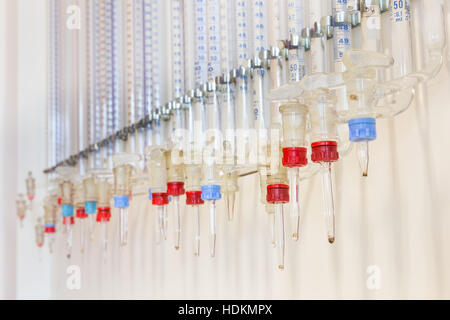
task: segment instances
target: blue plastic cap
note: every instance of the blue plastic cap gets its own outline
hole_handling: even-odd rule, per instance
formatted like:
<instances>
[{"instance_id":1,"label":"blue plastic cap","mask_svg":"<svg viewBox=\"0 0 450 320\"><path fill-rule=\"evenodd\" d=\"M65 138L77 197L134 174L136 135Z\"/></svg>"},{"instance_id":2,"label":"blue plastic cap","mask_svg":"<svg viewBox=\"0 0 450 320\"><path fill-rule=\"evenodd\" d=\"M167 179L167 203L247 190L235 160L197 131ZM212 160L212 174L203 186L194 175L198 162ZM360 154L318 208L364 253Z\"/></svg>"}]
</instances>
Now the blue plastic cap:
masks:
<instances>
[{"instance_id":1,"label":"blue plastic cap","mask_svg":"<svg viewBox=\"0 0 450 320\"><path fill-rule=\"evenodd\" d=\"M350 141L354 142L371 141L377 139L376 124L376 119L372 118L355 118L357 119L352 119L348 122L349 128L349 137Z\"/></svg>"},{"instance_id":2,"label":"blue plastic cap","mask_svg":"<svg viewBox=\"0 0 450 320\"><path fill-rule=\"evenodd\" d=\"M170 202L172 202L172 196L168 196L169 203Z\"/></svg>"},{"instance_id":3,"label":"blue plastic cap","mask_svg":"<svg viewBox=\"0 0 450 320\"><path fill-rule=\"evenodd\" d=\"M129 206L129 197L127 196L114 196L114 207L117 208L128 208Z\"/></svg>"},{"instance_id":4,"label":"blue plastic cap","mask_svg":"<svg viewBox=\"0 0 450 320\"><path fill-rule=\"evenodd\" d=\"M153 199L152 192L151 188L148 189L149 195L149 200L151 201Z\"/></svg>"},{"instance_id":5,"label":"blue plastic cap","mask_svg":"<svg viewBox=\"0 0 450 320\"><path fill-rule=\"evenodd\" d=\"M62 216L65 217L72 217L74 214L74 209L73 205L63 204L62 207Z\"/></svg>"},{"instance_id":6,"label":"blue plastic cap","mask_svg":"<svg viewBox=\"0 0 450 320\"><path fill-rule=\"evenodd\" d=\"M202 200L207 201L217 200L221 199L220 185L207 185L201 187L202 191L202 195L201 196Z\"/></svg>"},{"instance_id":7,"label":"blue plastic cap","mask_svg":"<svg viewBox=\"0 0 450 320\"><path fill-rule=\"evenodd\" d=\"M55 228L56 227L55 224L45 224L45 228Z\"/></svg>"},{"instance_id":8,"label":"blue plastic cap","mask_svg":"<svg viewBox=\"0 0 450 320\"><path fill-rule=\"evenodd\" d=\"M85 213L88 214L95 214L97 210L97 202L95 201L86 201L85 204Z\"/></svg>"}]
</instances>

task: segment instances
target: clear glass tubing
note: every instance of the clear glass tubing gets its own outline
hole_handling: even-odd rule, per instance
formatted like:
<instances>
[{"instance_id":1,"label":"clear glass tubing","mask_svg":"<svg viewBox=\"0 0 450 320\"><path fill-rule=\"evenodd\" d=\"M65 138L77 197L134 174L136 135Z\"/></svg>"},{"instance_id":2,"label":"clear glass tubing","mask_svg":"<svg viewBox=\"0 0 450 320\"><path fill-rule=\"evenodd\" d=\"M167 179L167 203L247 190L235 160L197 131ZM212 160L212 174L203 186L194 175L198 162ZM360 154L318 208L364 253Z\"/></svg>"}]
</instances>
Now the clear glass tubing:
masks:
<instances>
[{"instance_id":1,"label":"clear glass tubing","mask_svg":"<svg viewBox=\"0 0 450 320\"><path fill-rule=\"evenodd\" d=\"M127 153L117 153L113 158L114 167L113 171L114 175L114 207L119 210L119 222L120 244L122 246L126 246L128 242L128 212L129 204L132 188L132 177L137 166L141 158L141 156L137 154Z\"/></svg>"},{"instance_id":2,"label":"clear glass tubing","mask_svg":"<svg viewBox=\"0 0 450 320\"><path fill-rule=\"evenodd\" d=\"M299 168L304 167L308 164L307 153L307 149L305 144L306 130L306 126L308 111L307 106L295 102L285 104L280 107L280 111L282 115L283 141L283 155L282 162L283 166L288 168L288 174L290 198L289 205L290 216L292 221L292 239L297 241L300 233L300 206L299 202L300 178Z\"/></svg>"}]
</instances>

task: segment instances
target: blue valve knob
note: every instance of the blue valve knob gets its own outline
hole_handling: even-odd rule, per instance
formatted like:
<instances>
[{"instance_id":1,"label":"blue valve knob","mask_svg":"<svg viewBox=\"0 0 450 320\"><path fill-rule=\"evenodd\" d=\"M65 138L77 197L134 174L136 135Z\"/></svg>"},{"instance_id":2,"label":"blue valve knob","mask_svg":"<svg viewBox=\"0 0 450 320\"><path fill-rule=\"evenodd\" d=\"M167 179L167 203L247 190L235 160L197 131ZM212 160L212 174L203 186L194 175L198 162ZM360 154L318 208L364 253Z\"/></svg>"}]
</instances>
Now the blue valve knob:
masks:
<instances>
[{"instance_id":1,"label":"blue valve knob","mask_svg":"<svg viewBox=\"0 0 450 320\"><path fill-rule=\"evenodd\" d=\"M115 196L114 199L114 207L117 208L128 208L129 206L129 197L127 196Z\"/></svg>"},{"instance_id":2,"label":"blue valve knob","mask_svg":"<svg viewBox=\"0 0 450 320\"><path fill-rule=\"evenodd\" d=\"M348 124L349 128L349 137L350 141L355 142L371 141L377 139L376 124L376 119L372 118L357 118L349 120Z\"/></svg>"},{"instance_id":3,"label":"blue valve knob","mask_svg":"<svg viewBox=\"0 0 450 320\"><path fill-rule=\"evenodd\" d=\"M221 191L220 185L207 185L201 187L202 191L202 195L201 196L202 200L209 201L217 200L221 199L221 194L220 189Z\"/></svg>"}]
</instances>

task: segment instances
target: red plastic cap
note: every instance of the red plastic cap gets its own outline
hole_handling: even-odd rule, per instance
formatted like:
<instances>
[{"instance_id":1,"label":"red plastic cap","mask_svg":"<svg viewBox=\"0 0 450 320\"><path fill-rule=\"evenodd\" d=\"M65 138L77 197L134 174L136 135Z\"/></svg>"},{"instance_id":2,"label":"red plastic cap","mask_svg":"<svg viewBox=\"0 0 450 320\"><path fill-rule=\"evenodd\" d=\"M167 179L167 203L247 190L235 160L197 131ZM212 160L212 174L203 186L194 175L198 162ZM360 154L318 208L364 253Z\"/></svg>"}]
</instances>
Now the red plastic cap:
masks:
<instances>
[{"instance_id":1,"label":"red plastic cap","mask_svg":"<svg viewBox=\"0 0 450 320\"><path fill-rule=\"evenodd\" d=\"M284 184L276 184L272 185L268 185L267 188L267 195L266 199L268 203L274 204L281 203L288 203L289 201L289 186Z\"/></svg>"},{"instance_id":2,"label":"red plastic cap","mask_svg":"<svg viewBox=\"0 0 450 320\"><path fill-rule=\"evenodd\" d=\"M152 196L152 203L153 205L157 205L162 206L160 205L165 205L169 204L168 194L166 193L153 193Z\"/></svg>"},{"instance_id":3,"label":"red plastic cap","mask_svg":"<svg viewBox=\"0 0 450 320\"><path fill-rule=\"evenodd\" d=\"M109 222L111 217L111 215L110 208L98 208L97 212L96 221L99 222Z\"/></svg>"},{"instance_id":4,"label":"red plastic cap","mask_svg":"<svg viewBox=\"0 0 450 320\"><path fill-rule=\"evenodd\" d=\"M38 242L35 244L39 247L42 247L43 245L43 243L42 242Z\"/></svg>"},{"instance_id":5,"label":"red plastic cap","mask_svg":"<svg viewBox=\"0 0 450 320\"><path fill-rule=\"evenodd\" d=\"M67 224L73 225L75 222L73 215L72 217L63 217L63 225L69 225Z\"/></svg>"},{"instance_id":6,"label":"red plastic cap","mask_svg":"<svg viewBox=\"0 0 450 320\"><path fill-rule=\"evenodd\" d=\"M28 195L28 198L31 202L34 198L34 195Z\"/></svg>"},{"instance_id":7,"label":"red plastic cap","mask_svg":"<svg viewBox=\"0 0 450 320\"><path fill-rule=\"evenodd\" d=\"M318 141L320 142L316 142L311 145L312 149L311 160L316 163L325 162L334 162L339 160L339 154L337 150L337 142L335 141Z\"/></svg>"},{"instance_id":8,"label":"red plastic cap","mask_svg":"<svg viewBox=\"0 0 450 320\"><path fill-rule=\"evenodd\" d=\"M185 192L184 186L184 182L170 182L168 183L167 184L167 194L171 196L180 196L184 194Z\"/></svg>"},{"instance_id":9,"label":"red plastic cap","mask_svg":"<svg viewBox=\"0 0 450 320\"><path fill-rule=\"evenodd\" d=\"M76 211L76 217L80 219L83 219L88 217L88 215L86 213L84 208L78 208Z\"/></svg>"},{"instance_id":10,"label":"red plastic cap","mask_svg":"<svg viewBox=\"0 0 450 320\"><path fill-rule=\"evenodd\" d=\"M58 205L62 205L62 198L60 197L58 197L57 202Z\"/></svg>"},{"instance_id":11,"label":"red plastic cap","mask_svg":"<svg viewBox=\"0 0 450 320\"><path fill-rule=\"evenodd\" d=\"M283 155L282 162L283 166L288 167L301 167L306 166L308 162L307 157L307 148L301 147L293 147L289 148L283 148Z\"/></svg>"},{"instance_id":12,"label":"red plastic cap","mask_svg":"<svg viewBox=\"0 0 450 320\"><path fill-rule=\"evenodd\" d=\"M54 226L52 227L45 227L45 233L54 233L56 232L56 228Z\"/></svg>"},{"instance_id":13,"label":"red plastic cap","mask_svg":"<svg viewBox=\"0 0 450 320\"><path fill-rule=\"evenodd\" d=\"M202 195L202 191L188 191L190 192L186 192L186 204L189 205L200 205L204 204L204 200L202 200L201 195Z\"/></svg>"}]
</instances>

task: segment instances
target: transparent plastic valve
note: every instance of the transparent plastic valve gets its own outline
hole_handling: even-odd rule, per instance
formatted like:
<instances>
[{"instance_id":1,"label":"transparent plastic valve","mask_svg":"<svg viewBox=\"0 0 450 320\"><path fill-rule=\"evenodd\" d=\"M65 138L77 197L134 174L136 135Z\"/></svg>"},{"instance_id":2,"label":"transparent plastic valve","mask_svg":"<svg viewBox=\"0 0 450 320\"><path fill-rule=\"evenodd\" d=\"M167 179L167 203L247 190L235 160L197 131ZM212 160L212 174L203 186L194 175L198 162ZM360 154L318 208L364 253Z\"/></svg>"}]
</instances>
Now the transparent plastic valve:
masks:
<instances>
[{"instance_id":1,"label":"transparent plastic valve","mask_svg":"<svg viewBox=\"0 0 450 320\"><path fill-rule=\"evenodd\" d=\"M67 258L70 259L72 252L73 230L72 228L74 216L74 200L73 202L74 187L72 182L67 180L63 180L60 184L62 193L61 196L62 212L64 228L66 233L66 242Z\"/></svg>"},{"instance_id":2,"label":"transparent plastic valve","mask_svg":"<svg viewBox=\"0 0 450 320\"><path fill-rule=\"evenodd\" d=\"M267 170L263 169L264 168L259 168L260 187L261 197L261 201L264 206L266 212L268 217L269 222L270 236L270 242L271 244L275 249L276 245L276 234L275 213L275 209L273 204L267 202Z\"/></svg>"},{"instance_id":3,"label":"transparent plastic valve","mask_svg":"<svg viewBox=\"0 0 450 320\"><path fill-rule=\"evenodd\" d=\"M35 180L33 176L31 170L28 174L26 181L27 196L29 201L31 201L34 199L35 195Z\"/></svg>"},{"instance_id":4,"label":"transparent plastic valve","mask_svg":"<svg viewBox=\"0 0 450 320\"><path fill-rule=\"evenodd\" d=\"M180 197L185 193L184 184L185 175L184 171L183 156L183 151L178 149L174 148L166 153L167 175L167 192L170 197L171 195L173 200L174 222L174 246L177 251L180 247L181 233L181 216Z\"/></svg>"},{"instance_id":5,"label":"transparent plastic valve","mask_svg":"<svg viewBox=\"0 0 450 320\"><path fill-rule=\"evenodd\" d=\"M114 175L114 207L119 209L120 214L119 219L120 245L123 246L127 245L128 241L128 211L131 192L132 175L133 175L135 166L137 166L141 158L138 154L124 153L120 153L113 156L114 169L113 171Z\"/></svg>"},{"instance_id":6,"label":"transparent plastic valve","mask_svg":"<svg viewBox=\"0 0 450 320\"><path fill-rule=\"evenodd\" d=\"M215 83L208 83L206 105L207 120L206 125L206 139L205 148L203 156L204 161L202 170L202 199L209 202L209 232L210 254L213 258L215 255L216 233L216 201L221 199L221 188L220 165L223 149L222 144L221 133L220 108Z\"/></svg>"},{"instance_id":7,"label":"transparent plastic valve","mask_svg":"<svg viewBox=\"0 0 450 320\"><path fill-rule=\"evenodd\" d=\"M267 202L274 206L275 237L277 254L277 262L279 270L284 270L285 266L285 228L284 205L289 202L289 193L288 178L286 168L281 163L281 158L279 164L276 168L272 167L267 179Z\"/></svg>"},{"instance_id":8,"label":"transparent plastic valve","mask_svg":"<svg viewBox=\"0 0 450 320\"><path fill-rule=\"evenodd\" d=\"M158 146L147 148L146 154L147 162L147 168L149 175L149 183L152 194L152 204L156 206L157 212L156 211L159 227L159 232L161 239L167 239L167 218L166 220L168 200L167 189L167 167L165 149Z\"/></svg>"},{"instance_id":9,"label":"transparent plastic valve","mask_svg":"<svg viewBox=\"0 0 450 320\"><path fill-rule=\"evenodd\" d=\"M225 172L222 178L222 193L223 193L226 206L227 214L228 221L232 221L236 215L236 197L239 191L238 180L238 174L235 170L230 172Z\"/></svg>"},{"instance_id":10,"label":"transparent plastic valve","mask_svg":"<svg viewBox=\"0 0 450 320\"><path fill-rule=\"evenodd\" d=\"M311 161L318 163L322 166L322 188L324 203L324 210L327 229L327 234L329 243L334 243L335 239L335 212L331 171L332 163L339 160L337 129L336 97L326 90L318 89L312 93L311 97L308 101L310 114L312 150Z\"/></svg>"},{"instance_id":11,"label":"transparent plastic valve","mask_svg":"<svg viewBox=\"0 0 450 320\"><path fill-rule=\"evenodd\" d=\"M338 118L336 110L336 98L331 89L341 88L345 80L342 74L333 74L317 73L306 76L298 83L287 85L271 92L270 98L277 100L289 99L303 102L308 108L310 124L310 130L309 134L311 142L311 158L312 162L320 164L324 169L322 174L323 178L322 184L323 188L325 214L327 227L328 239L331 244L335 241L334 220L334 210L333 191L331 177L331 164L339 159L338 147L337 126ZM296 125L300 121L291 121Z\"/></svg>"},{"instance_id":12,"label":"transparent plastic valve","mask_svg":"<svg viewBox=\"0 0 450 320\"><path fill-rule=\"evenodd\" d=\"M299 202L300 178L299 168L306 166L308 162L307 157L307 151L305 139L306 133L306 126L308 111L307 106L295 102L285 104L281 106L280 111L282 115L283 141L283 152L282 165L288 168L288 173L290 197L289 206L291 221L292 238L298 241L300 230L300 206Z\"/></svg>"},{"instance_id":13,"label":"transparent plastic valve","mask_svg":"<svg viewBox=\"0 0 450 320\"><path fill-rule=\"evenodd\" d=\"M88 216L85 211L84 188L84 184L81 182L76 185L75 188L74 201L76 218L77 218L79 226L80 247L80 251L83 253L86 247L87 225L87 220Z\"/></svg>"},{"instance_id":14,"label":"transparent plastic valve","mask_svg":"<svg viewBox=\"0 0 450 320\"><path fill-rule=\"evenodd\" d=\"M35 242L37 246L37 247L42 248L44 244L45 234L45 230L44 221L43 217L38 217L40 218L37 218L35 226Z\"/></svg>"},{"instance_id":15,"label":"transparent plastic valve","mask_svg":"<svg viewBox=\"0 0 450 320\"><path fill-rule=\"evenodd\" d=\"M16 207L17 215L19 219L20 223L20 226L23 227L23 220L25 217L27 209L27 203L23 194L19 194L17 199L16 202Z\"/></svg>"},{"instance_id":16,"label":"transparent plastic valve","mask_svg":"<svg viewBox=\"0 0 450 320\"><path fill-rule=\"evenodd\" d=\"M89 239L92 241L94 237L95 223L97 211L98 195L98 191L97 184L95 176L95 173L91 173L91 175L84 179L83 182L84 198L85 202L84 207L85 205L85 212L88 216L89 228Z\"/></svg>"},{"instance_id":17,"label":"transparent plastic valve","mask_svg":"<svg viewBox=\"0 0 450 320\"><path fill-rule=\"evenodd\" d=\"M45 229L44 229L47 239L49 251L51 254L53 251L53 245L55 240L56 224L56 205L57 205L55 196L47 196L44 201L44 220L45 226L44 224Z\"/></svg>"},{"instance_id":18,"label":"transparent plastic valve","mask_svg":"<svg viewBox=\"0 0 450 320\"><path fill-rule=\"evenodd\" d=\"M390 56L374 52L366 51L351 50L346 52L343 59L344 64L348 71L344 72L344 79L346 86L348 105L348 109L343 110L339 110L339 116L348 122L350 135L350 141L357 143L357 153L362 174L364 176L368 176L369 152L369 142L375 140L377 136L376 127L376 118L392 116L407 108L412 101L413 93L411 88L405 89L408 85L404 81L392 82L381 81L378 75L379 71L393 66L393 60Z\"/></svg>"},{"instance_id":19,"label":"transparent plastic valve","mask_svg":"<svg viewBox=\"0 0 450 320\"><path fill-rule=\"evenodd\" d=\"M112 194L112 185L108 180L109 178L107 174L97 176L97 192L98 196L97 211L97 216L96 221L101 224L101 246L103 250L103 257L105 261L107 257L108 243L108 223L111 217L110 201Z\"/></svg>"}]
</instances>

